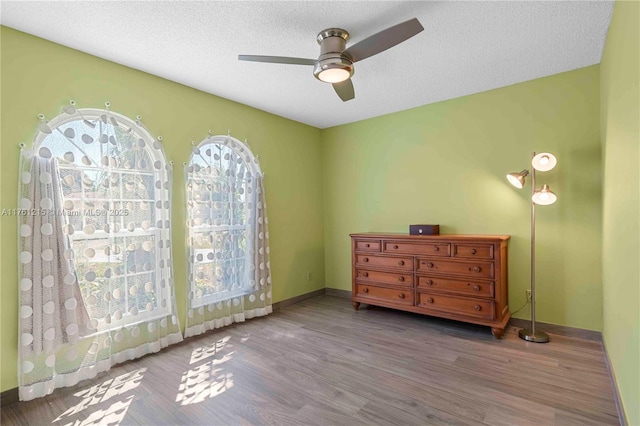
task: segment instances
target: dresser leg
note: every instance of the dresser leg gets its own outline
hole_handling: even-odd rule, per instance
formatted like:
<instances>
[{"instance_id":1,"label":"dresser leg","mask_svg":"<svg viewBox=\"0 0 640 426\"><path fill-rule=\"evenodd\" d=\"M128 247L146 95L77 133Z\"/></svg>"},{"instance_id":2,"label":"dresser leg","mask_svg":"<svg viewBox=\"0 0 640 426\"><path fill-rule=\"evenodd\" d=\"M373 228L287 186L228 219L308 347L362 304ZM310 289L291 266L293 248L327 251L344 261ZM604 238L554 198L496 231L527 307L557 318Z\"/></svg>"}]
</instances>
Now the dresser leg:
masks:
<instances>
[{"instance_id":1,"label":"dresser leg","mask_svg":"<svg viewBox=\"0 0 640 426\"><path fill-rule=\"evenodd\" d=\"M355 310L359 310L358 309L360 305L360 302L352 302L353 307Z\"/></svg>"},{"instance_id":2,"label":"dresser leg","mask_svg":"<svg viewBox=\"0 0 640 426\"><path fill-rule=\"evenodd\" d=\"M504 335L505 329L503 328L491 328L491 332L494 337L498 339L499 339Z\"/></svg>"}]
</instances>

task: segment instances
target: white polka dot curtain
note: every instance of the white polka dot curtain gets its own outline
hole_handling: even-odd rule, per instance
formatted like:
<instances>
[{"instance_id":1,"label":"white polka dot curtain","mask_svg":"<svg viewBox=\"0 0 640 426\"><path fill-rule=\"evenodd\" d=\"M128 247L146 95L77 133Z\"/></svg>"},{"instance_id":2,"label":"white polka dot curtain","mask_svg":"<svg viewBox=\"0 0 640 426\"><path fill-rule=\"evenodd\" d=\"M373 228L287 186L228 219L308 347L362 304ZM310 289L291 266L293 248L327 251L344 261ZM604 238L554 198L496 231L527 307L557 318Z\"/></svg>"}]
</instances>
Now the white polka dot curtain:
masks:
<instances>
[{"instance_id":1,"label":"white polka dot curtain","mask_svg":"<svg viewBox=\"0 0 640 426\"><path fill-rule=\"evenodd\" d=\"M172 272L170 217L170 165L166 163L161 143L150 136L141 123L107 110L77 109L71 105L63 109L64 113L50 121L41 120L33 149L22 151L18 209L19 237L20 318L19 323L19 394L22 401L47 395L56 388L73 385L108 369L114 364L155 352L168 345L183 340L176 314Z\"/></svg>"},{"instance_id":2,"label":"white polka dot curtain","mask_svg":"<svg viewBox=\"0 0 640 426\"><path fill-rule=\"evenodd\" d=\"M192 336L250 318L267 315L272 312L271 275L269 257L269 239L267 214L262 173L257 159L245 144L229 136L214 136L206 139L194 148L187 169L187 198L189 237L189 265L188 276L189 288L185 336Z\"/></svg>"}]
</instances>

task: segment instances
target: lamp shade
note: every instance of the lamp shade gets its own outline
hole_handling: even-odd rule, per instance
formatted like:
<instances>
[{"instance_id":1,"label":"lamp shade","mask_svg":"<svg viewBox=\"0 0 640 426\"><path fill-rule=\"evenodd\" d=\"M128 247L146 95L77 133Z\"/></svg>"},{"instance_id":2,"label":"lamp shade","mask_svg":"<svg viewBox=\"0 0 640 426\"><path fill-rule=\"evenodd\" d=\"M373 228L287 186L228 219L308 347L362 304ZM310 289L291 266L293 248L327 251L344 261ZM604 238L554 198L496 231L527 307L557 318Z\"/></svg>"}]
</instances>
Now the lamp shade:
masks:
<instances>
[{"instance_id":1,"label":"lamp shade","mask_svg":"<svg viewBox=\"0 0 640 426\"><path fill-rule=\"evenodd\" d=\"M551 205L557 201L557 197L555 193L548 188L550 187L546 184L544 184L541 189L535 191L532 197L532 201L536 204L541 205Z\"/></svg>"},{"instance_id":2,"label":"lamp shade","mask_svg":"<svg viewBox=\"0 0 640 426\"><path fill-rule=\"evenodd\" d=\"M520 172L514 172L507 175L506 176L509 182L515 187L519 189L523 188L525 181L525 177L529 174L528 170L525 169Z\"/></svg>"},{"instance_id":3,"label":"lamp shade","mask_svg":"<svg viewBox=\"0 0 640 426\"><path fill-rule=\"evenodd\" d=\"M549 153L540 153L535 155L532 161L532 165L536 170L541 172L548 171L554 168L557 163L557 159L553 154Z\"/></svg>"}]
</instances>

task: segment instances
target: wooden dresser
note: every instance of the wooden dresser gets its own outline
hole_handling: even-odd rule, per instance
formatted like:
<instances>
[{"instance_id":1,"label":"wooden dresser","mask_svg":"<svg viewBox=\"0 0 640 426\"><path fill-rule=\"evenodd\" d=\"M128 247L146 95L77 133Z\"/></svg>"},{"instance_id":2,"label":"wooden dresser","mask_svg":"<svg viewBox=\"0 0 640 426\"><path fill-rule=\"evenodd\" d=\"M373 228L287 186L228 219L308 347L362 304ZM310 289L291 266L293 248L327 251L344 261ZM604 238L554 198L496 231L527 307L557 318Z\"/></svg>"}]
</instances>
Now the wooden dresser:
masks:
<instances>
[{"instance_id":1,"label":"wooden dresser","mask_svg":"<svg viewBox=\"0 0 640 426\"><path fill-rule=\"evenodd\" d=\"M507 244L510 236L468 235L436 235L432 236L380 233L351 234L352 250L352 304L356 310L363 303L489 326L493 335L498 338L502 336L511 315L508 308Z\"/></svg>"}]
</instances>

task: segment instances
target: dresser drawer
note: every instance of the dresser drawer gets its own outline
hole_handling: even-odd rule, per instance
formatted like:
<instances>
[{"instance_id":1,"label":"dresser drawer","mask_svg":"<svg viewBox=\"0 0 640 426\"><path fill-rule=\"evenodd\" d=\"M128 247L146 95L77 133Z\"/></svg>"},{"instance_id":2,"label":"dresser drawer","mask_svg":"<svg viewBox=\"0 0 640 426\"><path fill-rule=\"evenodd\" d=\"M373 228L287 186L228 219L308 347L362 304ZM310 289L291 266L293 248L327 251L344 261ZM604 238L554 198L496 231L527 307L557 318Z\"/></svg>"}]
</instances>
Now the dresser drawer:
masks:
<instances>
[{"instance_id":1,"label":"dresser drawer","mask_svg":"<svg viewBox=\"0 0 640 426\"><path fill-rule=\"evenodd\" d=\"M401 241L385 240L383 243L383 252L392 253L432 256L438 256L449 257L451 254L451 243L434 242L430 243L426 242L422 243L415 242L405 242Z\"/></svg>"},{"instance_id":2,"label":"dresser drawer","mask_svg":"<svg viewBox=\"0 0 640 426\"><path fill-rule=\"evenodd\" d=\"M490 262L455 261L440 259L419 259L417 262L417 271L421 273L435 273L461 275L466 276L480 278L494 278L494 264Z\"/></svg>"},{"instance_id":3,"label":"dresser drawer","mask_svg":"<svg viewBox=\"0 0 640 426\"><path fill-rule=\"evenodd\" d=\"M356 279L360 282L374 282L392 284L402 286L413 286L413 274L408 274L385 272L357 269Z\"/></svg>"},{"instance_id":4,"label":"dresser drawer","mask_svg":"<svg viewBox=\"0 0 640 426\"><path fill-rule=\"evenodd\" d=\"M387 301L397 304L408 305L410 306L414 304L413 289L397 289L364 284L357 284L356 289L356 295L363 298L368 298Z\"/></svg>"},{"instance_id":5,"label":"dresser drawer","mask_svg":"<svg viewBox=\"0 0 640 426\"><path fill-rule=\"evenodd\" d=\"M355 250L360 251L371 251L378 252L380 251L380 247L381 245L379 240L355 240Z\"/></svg>"},{"instance_id":6,"label":"dresser drawer","mask_svg":"<svg viewBox=\"0 0 640 426\"><path fill-rule=\"evenodd\" d=\"M453 243L453 257L467 258L494 259L494 249L493 245L462 244Z\"/></svg>"},{"instance_id":7,"label":"dresser drawer","mask_svg":"<svg viewBox=\"0 0 640 426\"><path fill-rule=\"evenodd\" d=\"M466 280L459 280L447 279L429 276L417 276L417 287L419 292L428 291L453 293L463 295L468 295L480 297L494 297L494 282L485 282Z\"/></svg>"},{"instance_id":8,"label":"dresser drawer","mask_svg":"<svg viewBox=\"0 0 640 426\"><path fill-rule=\"evenodd\" d=\"M372 267L391 268L412 271L413 269L413 257L391 257L363 254L356 254L356 265L359 267Z\"/></svg>"},{"instance_id":9,"label":"dresser drawer","mask_svg":"<svg viewBox=\"0 0 640 426\"><path fill-rule=\"evenodd\" d=\"M492 320L495 316L494 302L489 300L450 296L434 293L418 293L418 302L417 306L427 311L454 313L470 317Z\"/></svg>"}]
</instances>

